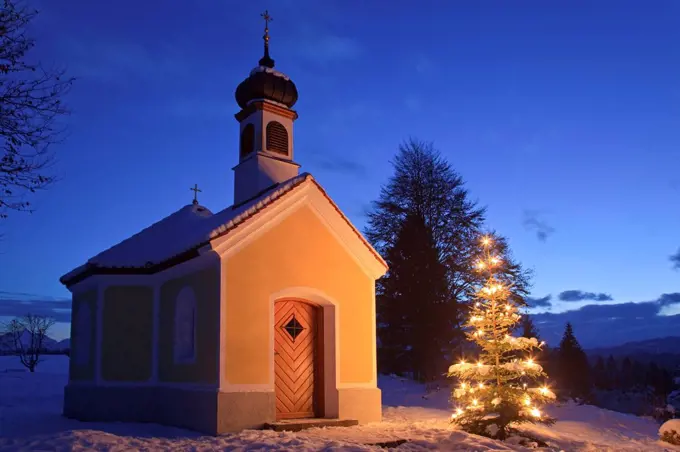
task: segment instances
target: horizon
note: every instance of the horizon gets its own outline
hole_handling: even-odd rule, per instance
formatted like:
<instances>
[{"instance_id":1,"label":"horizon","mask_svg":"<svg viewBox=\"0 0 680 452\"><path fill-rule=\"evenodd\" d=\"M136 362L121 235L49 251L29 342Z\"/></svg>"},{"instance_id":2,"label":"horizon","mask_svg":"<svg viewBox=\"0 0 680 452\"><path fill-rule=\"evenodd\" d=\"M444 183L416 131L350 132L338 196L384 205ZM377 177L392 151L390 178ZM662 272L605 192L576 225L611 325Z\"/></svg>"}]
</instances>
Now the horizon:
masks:
<instances>
[{"instance_id":1,"label":"horizon","mask_svg":"<svg viewBox=\"0 0 680 452\"><path fill-rule=\"evenodd\" d=\"M56 146L58 183L29 199L37 207L34 214L13 213L0 224L0 321L21 313L20 308L52 313L61 320L55 330L62 340L68 333L68 292L57 279L88 259L191 202L190 186L199 183L201 204L215 212L232 204L232 169L238 158L235 88L262 56L260 10L268 7L274 19L270 27L272 52L277 68L294 79L300 94L295 134L296 161L315 176L355 225L363 231L366 209L391 174L390 162L399 144L410 136L433 143L464 179L472 197L488 208L486 224L508 238L515 258L533 271L532 312L550 335L561 334L565 322L575 318L576 338L591 342L627 337L640 341L680 327L680 208L680 176L676 173L680 155L680 57L673 46L680 38L674 19L680 12L680 4L669 1L644 6L632 1L583 5L529 1L517 6L425 3L386 10L369 4L356 9L342 3L284 2L229 6L214 1L202 3L191 10L162 2L99 4L79 0L58 6L44 0L31 2L43 10L35 20L36 55L64 65L78 79L67 100L72 109L68 140Z\"/></svg>"}]
</instances>

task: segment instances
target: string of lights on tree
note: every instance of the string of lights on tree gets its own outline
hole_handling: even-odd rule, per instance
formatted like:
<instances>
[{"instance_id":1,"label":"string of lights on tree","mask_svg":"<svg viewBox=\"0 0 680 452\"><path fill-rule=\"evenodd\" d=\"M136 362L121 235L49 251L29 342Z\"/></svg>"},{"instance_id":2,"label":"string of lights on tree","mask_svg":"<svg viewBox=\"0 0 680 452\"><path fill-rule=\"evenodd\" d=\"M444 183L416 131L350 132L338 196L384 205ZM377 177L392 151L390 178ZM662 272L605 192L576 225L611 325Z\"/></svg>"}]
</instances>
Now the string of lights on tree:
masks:
<instances>
[{"instance_id":1,"label":"string of lights on tree","mask_svg":"<svg viewBox=\"0 0 680 452\"><path fill-rule=\"evenodd\" d=\"M449 376L457 377L458 385L453 391L454 411L451 417L452 421L468 432L503 439L507 438L510 424L533 423L551 424L556 421L541 411L542 406L555 399L555 394L545 385L536 385L548 377L531 353L543 348L544 343L535 338L515 337L511 334L520 320L519 305L511 301L510 286L502 282L496 275L503 268L503 258L496 252L494 240L489 235L480 238L481 252L474 268L484 276L485 283L475 292L475 301L470 310L470 316L465 325L468 340L475 342L481 350L477 361L469 362L464 359L449 367Z\"/></svg>"}]
</instances>

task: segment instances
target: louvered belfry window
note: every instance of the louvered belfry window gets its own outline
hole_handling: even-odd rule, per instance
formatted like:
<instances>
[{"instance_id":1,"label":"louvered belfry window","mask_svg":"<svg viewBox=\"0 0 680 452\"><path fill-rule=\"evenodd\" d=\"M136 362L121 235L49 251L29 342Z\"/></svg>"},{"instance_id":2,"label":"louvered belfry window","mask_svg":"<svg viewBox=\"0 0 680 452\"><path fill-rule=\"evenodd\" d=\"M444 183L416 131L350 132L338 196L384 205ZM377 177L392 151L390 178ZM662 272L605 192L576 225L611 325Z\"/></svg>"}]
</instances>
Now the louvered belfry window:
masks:
<instances>
[{"instance_id":1,"label":"louvered belfry window","mask_svg":"<svg viewBox=\"0 0 680 452\"><path fill-rule=\"evenodd\" d=\"M288 134L286 128L278 122L272 121L267 124L266 129L266 147L268 151L279 153L284 155L288 155Z\"/></svg>"},{"instance_id":2,"label":"louvered belfry window","mask_svg":"<svg viewBox=\"0 0 680 452\"><path fill-rule=\"evenodd\" d=\"M241 134L240 149L240 157L242 158L246 156L253 151L254 145L254 136L255 132L253 124L247 124L243 129Z\"/></svg>"}]
</instances>

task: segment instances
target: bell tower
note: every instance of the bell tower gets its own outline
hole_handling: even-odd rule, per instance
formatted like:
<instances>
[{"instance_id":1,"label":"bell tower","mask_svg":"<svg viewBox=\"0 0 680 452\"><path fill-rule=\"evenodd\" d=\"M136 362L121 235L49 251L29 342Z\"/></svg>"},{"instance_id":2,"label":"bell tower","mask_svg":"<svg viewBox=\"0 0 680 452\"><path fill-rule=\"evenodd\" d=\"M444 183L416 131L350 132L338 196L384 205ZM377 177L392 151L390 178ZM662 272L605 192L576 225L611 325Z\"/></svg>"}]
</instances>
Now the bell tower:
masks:
<instances>
[{"instance_id":1,"label":"bell tower","mask_svg":"<svg viewBox=\"0 0 680 452\"><path fill-rule=\"evenodd\" d=\"M239 155L239 163L233 169L235 173L234 200L235 205L245 202L275 185L298 175L300 166L293 161L293 124L299 115L292 109L298 98L297 88L288 76L274 69L274 61L269 54L269 33L268 24L272 19L266 10L262 15L265 21L264 38L264 55L259 61L259 65L252 70L247 78L237 86L235 97L241 110L234 116L240 122Z\"/></svg>"}]
</instances>

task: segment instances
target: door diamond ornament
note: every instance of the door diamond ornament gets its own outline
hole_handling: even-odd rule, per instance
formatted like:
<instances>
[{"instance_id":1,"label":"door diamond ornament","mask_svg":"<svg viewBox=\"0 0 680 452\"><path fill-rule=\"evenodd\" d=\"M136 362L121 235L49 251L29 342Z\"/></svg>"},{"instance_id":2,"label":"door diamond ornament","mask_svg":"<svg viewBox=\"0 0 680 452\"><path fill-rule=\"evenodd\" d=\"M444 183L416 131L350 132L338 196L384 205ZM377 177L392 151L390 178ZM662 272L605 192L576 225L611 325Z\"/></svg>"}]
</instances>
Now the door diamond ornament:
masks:
<instances>
[{"instance_id":1,"label":"door diamond ornament","mask_svg":"<svg viewBox=\"0 0 680 452\"><path fill-rule=\"evenodd\" d=\"M299 323L294 314L289 322L283 327L288 333L294 341L299 334L304 330L304 327Z\"/></svg>"}]
</instances>

